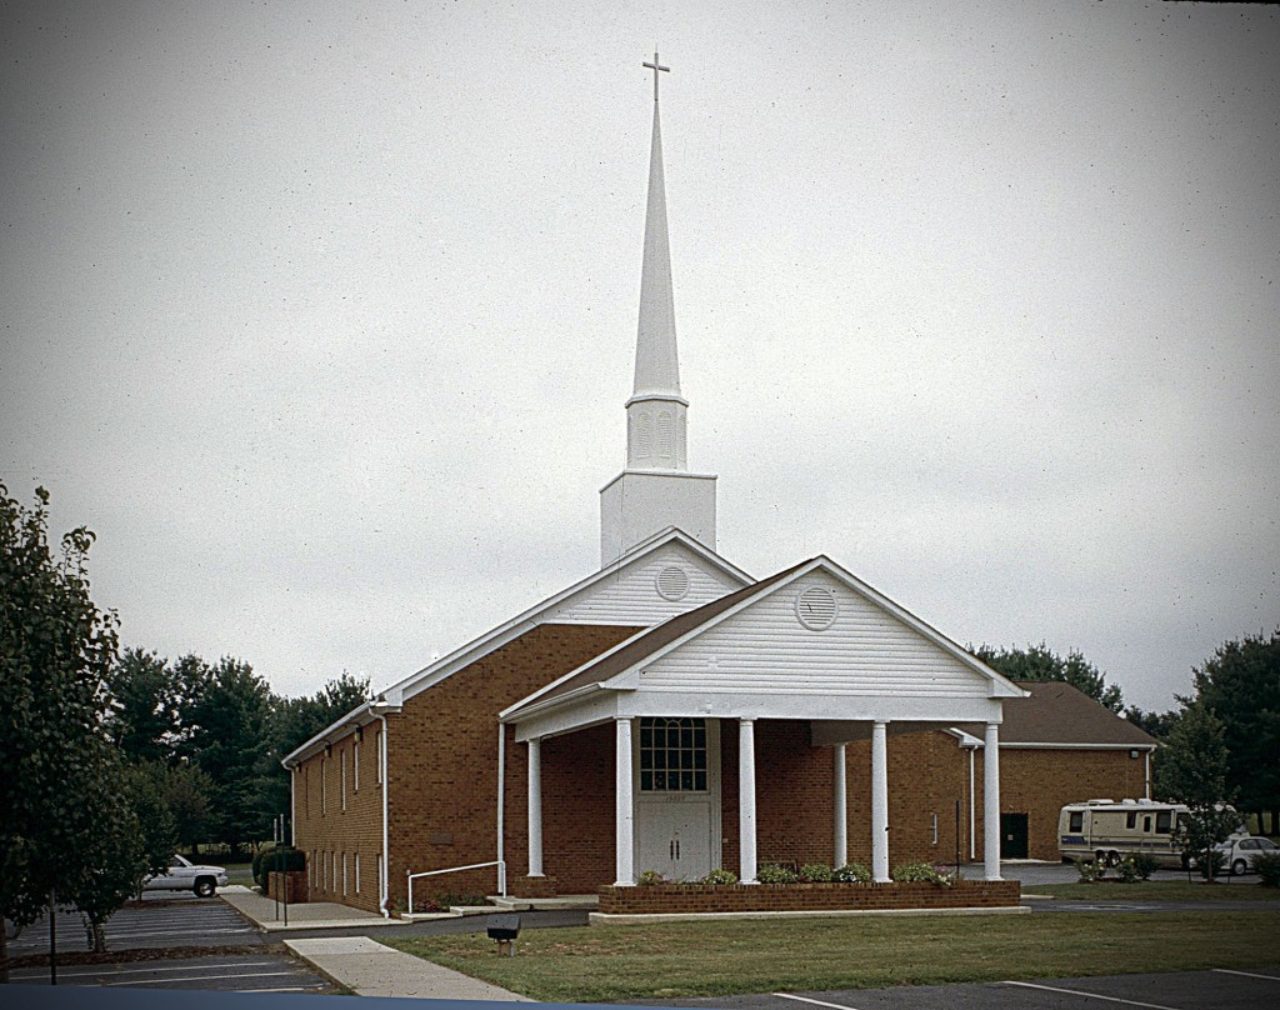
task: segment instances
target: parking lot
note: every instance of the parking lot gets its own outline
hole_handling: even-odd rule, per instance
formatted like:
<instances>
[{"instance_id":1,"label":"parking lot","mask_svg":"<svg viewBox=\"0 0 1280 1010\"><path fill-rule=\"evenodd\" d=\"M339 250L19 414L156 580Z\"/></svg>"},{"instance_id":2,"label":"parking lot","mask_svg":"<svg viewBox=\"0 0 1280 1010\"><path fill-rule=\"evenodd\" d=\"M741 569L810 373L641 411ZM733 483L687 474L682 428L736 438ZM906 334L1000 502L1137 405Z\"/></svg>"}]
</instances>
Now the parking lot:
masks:
<instances>
[{"instance_id":1,"label":"parking lot","mask_svg":"<svg viewBox=\"0 0 1280 1010\"><path fill-rule=\"evenodd\" d=\"M143 987L161 989L190 989L253 992L306 992L321 993L334 991L330 982L288 955L265 952L252 955L215 955L198 958L124 962L98 965L79 965L59 968L58 985L82 985L108 987ZM11 982L18 984L38 985L49 983L48 967L28 967L11 970Z\"/></svg>"},{"instance_id":2,"label":"parking lot","mask_svg":"<svg viewBox=\"0 0 1280 1010\"><path fill-rule=\"evenodd\" d=\"M1126 1006L1160 1010L1252 1010L1280 1002L1280 965L1256 973L1220 970L1164 974L1114 976L919 987L907 986L887 989L780 993L732 997L645 1001L672 1006L723 1008L727 1010L966 1010L1117 1010Z\"/></svg>"},{"instance_id":3,"label":"parking lot","mask_svg":"<svg viewBox=\"0 0 1280 1010\"><path fill-rule=\"evenodd\" d=\"M244 918L218 898L197 898L193 895L166 896L129 904L113 915L104 928L108 950L261 945L264 941L262 935ZM88 935L79 912L63 911L58 914L56 926L57 948L60 953L84 952L89 949ZM50 943L48 919L43 919L23 930L17 938L9 941L10 957L48 953Z\"/></svg>"}]
</instances>

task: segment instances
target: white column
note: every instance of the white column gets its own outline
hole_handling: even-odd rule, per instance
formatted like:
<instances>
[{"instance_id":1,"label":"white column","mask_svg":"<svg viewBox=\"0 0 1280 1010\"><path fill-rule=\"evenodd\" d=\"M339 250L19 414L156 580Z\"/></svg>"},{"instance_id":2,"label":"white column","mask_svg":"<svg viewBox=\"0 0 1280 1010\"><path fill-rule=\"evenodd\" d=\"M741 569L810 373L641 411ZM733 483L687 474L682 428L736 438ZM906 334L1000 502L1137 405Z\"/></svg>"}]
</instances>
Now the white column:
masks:
<instances>
[{"instance_id":1,"label":"white column","mask_svg":"<svg viewBox=\"0 0 1280 1010\"><path fill-rule=\"evenodd\" d=\"M615 723L616 730L615 777L615 790L616 886L632 886L635 882L633 859L634 835L632 741L632 724L630 718L616 718Z\"/></svg>"},{"instance_id":2,"label":"white column","mask_svg":"<svg viewBox=\"0 0 1280 1010\"><path fill-rule=\"evenodd\" d=\"M528 877L543 877L542 817L540 757L540 739L529 739L528 744L528 801L527 805L528 827Z\"/></svg>"},{"instance_id":3,"label":"white column","mask_svg":"<svg viewBox=\"0 0 1280 1010\"><path fill-rule=\"evenodd\" d=\"M833 749L833 839L834 843L833 866L837 868L846 865L848 861L847 816L847 781L846 744L838 744Z\"/></svg>"},{"instance_id":4,"label":"white column","mask_svg":"<svg viewBox=\"0 0 1280 1010\"><path fill-rule=\"evenodd\" d=\"M999 764L999 728L997 723L988 723L985 728L984 749L984 865L985 879L989 881L1001 880L1000 853L1001 832L1000 827Z\"/></svg>"},{"instance_id":5,"label":"white column","mask_svg":"<svg viewBox=\"0 0 1280 1010\"><path fill-rule=\"evenodd\" d=\"M754 739L754 719L739 719L739 817L740 881L745 884L756 883L757 863L755 760Z\"/></svg>"},{"instance_id":6,"label":"white column","mask_svg":"<svg viewBox=\"0 0 1280 1010\"><path fill-rule=\"evenodd\" d=\"M889 857L889 824L887 758L887 723L878 720L873 726L871 783L872 805L872 873L874 882L890 882Z\"/></svg>"},{"instance_id":7,"label":"white column","mask_svg":"<svg viewBox=\"0 0 1280 1010\"><path fill-rule=\"evenodd\" d=\"M968 815L969 837L969 857L970 861L976 860L976 822L975 757L976 747L971 746L968 751L969 771L968 795L969 803Z\"/></svg>"}]
</instances>

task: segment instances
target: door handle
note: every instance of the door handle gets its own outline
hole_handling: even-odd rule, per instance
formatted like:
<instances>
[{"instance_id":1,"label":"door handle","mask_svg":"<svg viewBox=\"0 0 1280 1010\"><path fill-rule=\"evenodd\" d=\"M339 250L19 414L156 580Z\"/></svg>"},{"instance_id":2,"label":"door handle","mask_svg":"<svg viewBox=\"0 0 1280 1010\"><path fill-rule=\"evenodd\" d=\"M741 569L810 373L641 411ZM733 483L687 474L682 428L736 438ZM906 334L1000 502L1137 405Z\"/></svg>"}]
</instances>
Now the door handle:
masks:
<instances>
[{"instance_id":1,"label":"door handle","mask_svg":"<svg viewBox=\"0 0 1280 1010\"><path fill-rule=\"evenodd\" d=\"M673 839L669 843L669 859L674 861L675 857L675 843Z\"/></svg>"},{"instance_id":2,"label":"door handle","mask_svg":"<svg viewBox=\"0 0 1280 1010\"><path fill-rule=\"evenodd\" d=\"M679 839L675 839L675 851L676 859L679 860L680 856L680 844Z\"/></svg>"}]
</instances>

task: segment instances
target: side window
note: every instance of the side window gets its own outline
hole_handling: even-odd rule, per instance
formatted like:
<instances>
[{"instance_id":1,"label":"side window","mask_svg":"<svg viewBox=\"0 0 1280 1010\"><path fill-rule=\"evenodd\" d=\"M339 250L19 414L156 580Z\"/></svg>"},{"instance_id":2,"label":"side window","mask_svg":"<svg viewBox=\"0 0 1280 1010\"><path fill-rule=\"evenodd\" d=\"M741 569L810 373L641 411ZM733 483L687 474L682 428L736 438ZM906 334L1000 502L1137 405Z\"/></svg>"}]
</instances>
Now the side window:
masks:
<instances>
[{"instance_id":1,"label":"side window","mask_svg":"<svg viewBox=\"0 0 1280 1010\"><path fill-rule=\"evenodd\" d=\"M1143 833L1150 833L1152 829L1152 818L1148 815L1143 818Z\"/></svg>"},{"instance_id":2,"label":"side window","mask_svg":"<svg viewBox=\"0 0 1280 1010\"><path fill-rule=\"evenodd\" d=\"M1170 833L1171 829L1172 816L1170 811L1159 811L1156 816L1156 833L1166 834Z\"/></svg>"},{"instance_id":3,"label":"side window","mask_svg":"<svg viewBox=\"0 0 1280 1010\"><path fill-rule=\"evenodd\" d=\"M1131 812L1126 813L1126 829L1133 830L1136 826L1136 821L1137 817L1136 812Z\"/></svg>"},{"instance_id":4,"label":"side window","mask_svg":"<svg viewBox=\"0 0 1280 1010\"><path fill-rule=\"evenodd\" d=\"M1083 812L1076 811L1070 813L1069 827L1069 831L1073 832L1081 832L1083 829Z\"/></svg>"}]
</instances>

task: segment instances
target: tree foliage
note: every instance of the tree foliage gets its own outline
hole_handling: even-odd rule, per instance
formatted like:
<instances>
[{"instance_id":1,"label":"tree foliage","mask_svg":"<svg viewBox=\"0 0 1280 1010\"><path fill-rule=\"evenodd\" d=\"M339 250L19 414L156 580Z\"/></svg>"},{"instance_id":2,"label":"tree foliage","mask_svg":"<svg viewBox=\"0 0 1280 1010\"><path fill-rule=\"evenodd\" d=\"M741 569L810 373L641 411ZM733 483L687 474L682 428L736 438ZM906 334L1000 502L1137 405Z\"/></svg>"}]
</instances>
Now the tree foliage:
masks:
<instances>
[{"instance_id":1,"label":"tree foliage","mask_svg":"<svg viewBox=\"0 0 1280 1010\"><path fill-rule=\"evenodd\" d=\"M30 922L52 901L56 889L76 895L98 876L132 868L126 855L118 866L119 851L96 843L107 835L115 837L134 827L127 803L100 803L104 785L117 780L120 760L103 731L109 676L117 654L116 615L98 610L91 598L86 562L94 534L82 527L63 535L59 557L48 545L48 492L37 488L34 507L24 507L0 484L0 764L6 771L0 778L0 913L19 926Z\"/></svg>"},{"instance_id":2,"label":"tree foliage","mask_svg":"<svg viewBox=\"0 0 1280 1010\"><path fill-rule=\"evenodd\" d=\"M1266 637L1260 634L1225 643L1193 674L1197 700L1221 722L1227 756L1226 777L1242 809L1258 812L1280 810L1280 692L1280 629Z\"/></svg>"},{"instance_id":3,"label":"tree foliage","mask_svg":"<svg viewBox=\"0 0 1280 1010\"><path fill-rule=\"evenodd\" d=\"M1226 807L1232 798L1228 783L1228 755L1223 724L1206 705L1198 700L1185 703L1180 717L1170 734L1163 752L1161 786L1171 798L1186 804L1190 812L1189 817L1178 825L1178 835L1183 851L1197 859L1212 880L1215 870L1213 846L1226 839L1239 824L1239 815Z\"/></svg>"},{"instance_id":4,"label":"tree foliage","mask_svg":"<svg viewBox=\"0 0 1280 1010\"><path fill-rule=\"evenodd\" d=\"M1029 645L1025 648L981 646L968 649L972 654L998 672L1014 681L1058 681L1068 683L1114 712L1119 713L1123 707L1122 693L1117 685L1108 685L1104 674L1077 650L1071 650L1065 658L1057 655L1042 642L1037 645Z\"/></svg>"}]
</instances>

